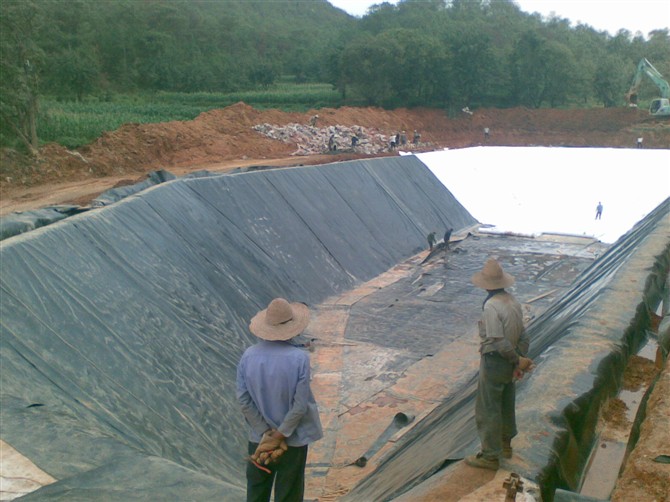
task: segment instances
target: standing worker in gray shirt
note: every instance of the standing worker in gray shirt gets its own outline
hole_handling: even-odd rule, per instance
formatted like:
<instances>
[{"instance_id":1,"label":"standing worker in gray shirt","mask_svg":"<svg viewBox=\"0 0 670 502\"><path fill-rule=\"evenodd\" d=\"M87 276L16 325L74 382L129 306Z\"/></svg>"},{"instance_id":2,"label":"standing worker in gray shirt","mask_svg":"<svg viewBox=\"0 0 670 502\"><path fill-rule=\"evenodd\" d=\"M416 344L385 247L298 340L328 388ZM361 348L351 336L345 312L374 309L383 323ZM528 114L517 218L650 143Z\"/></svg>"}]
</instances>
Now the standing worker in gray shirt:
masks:
<instances>
[{"instance_id":1,"label":"standing worker in gray shirt","mask_svg":"<svg viewBox=\"0 0 670 502\"><path fill-rule=\"evenodd\" d=\"M261 340L246 350L242 356L237 369L237 398L249 428L249 461L246 472L247 480L247 502L266 502L270 500L274 483L275 502L301 502L304 496L305 470L309 444L323 437L322 428L316 403L310 387L310 363L308 353L288 342L303 331L309 322L309 309L303 303L290 303L282 298L276 298L250 321L249 330Z\"/></svg>"},{"instance_id":2,"label":"standing worker in gray shirt","mask_svg":"<svg viewBox=\"0 0 670 502\"><path fill-rule=\"evenodd\" d=\"M465 459L466 463L474 467L497 470L499 466L499 457L512 458L511 440L517 433L515 415L515 381L532 369L532 361L526 357L529 347L529 340L525 330L521 305L512 294L506 292L504 288L511 286L515 281L511 275L505 272L495 259L489 258L481 271L473 275L472 280L473 284L486 290L488 294L484 302L482 316L479 322L480 350L481 356L475 414L478 433L481 443L481 451Z\"/></svg>"}]
</instances>

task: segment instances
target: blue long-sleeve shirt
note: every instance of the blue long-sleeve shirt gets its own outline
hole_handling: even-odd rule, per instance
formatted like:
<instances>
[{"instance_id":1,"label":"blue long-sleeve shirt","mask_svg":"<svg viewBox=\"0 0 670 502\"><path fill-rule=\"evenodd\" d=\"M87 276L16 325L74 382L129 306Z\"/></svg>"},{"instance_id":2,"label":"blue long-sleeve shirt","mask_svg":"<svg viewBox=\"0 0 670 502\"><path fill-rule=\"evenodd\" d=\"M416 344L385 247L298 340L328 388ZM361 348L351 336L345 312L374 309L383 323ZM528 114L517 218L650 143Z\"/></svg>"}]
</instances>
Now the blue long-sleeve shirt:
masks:
<instances>
[{"instance_id":1,"label":"blue long-sleeve shirt","mask_svg":"<svg viewBox=\"0 0 670 502\"><path fill-rule=\"evenodd\" d=\"M269 429L276 429L285 436L288 446L296 447L306 445L324 437L316 403L310 387L310 363L308 353L286 342L272 341L262 341L246 349L237 367L237 398L249 427L249 441L259 442L263 433Z\"/></svg>"}]
</instances>

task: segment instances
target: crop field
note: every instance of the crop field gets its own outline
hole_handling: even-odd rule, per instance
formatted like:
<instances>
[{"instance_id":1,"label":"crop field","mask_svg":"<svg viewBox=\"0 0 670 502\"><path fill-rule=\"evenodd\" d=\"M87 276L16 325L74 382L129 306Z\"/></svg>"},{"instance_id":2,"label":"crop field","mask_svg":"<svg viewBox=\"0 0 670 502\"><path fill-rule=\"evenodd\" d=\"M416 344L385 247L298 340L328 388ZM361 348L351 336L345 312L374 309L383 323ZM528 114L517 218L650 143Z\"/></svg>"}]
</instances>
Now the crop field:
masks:
<instances>
[{"instance_id":1,"label":"crop field","mask_svg":"<svg viewBox=\"0 0 670 502\"><path fill-rule=\"evenodd\" d=\"M326 107L338 107L341 103L341 95L328 84L306 84L280 83L266 89L233 93L191 93L161 92L153 94L115 95L104 98L89 98L79 102L41 98L38 122L38 135L43 142L56 142L70 148L75 148L89 143L99 137L103 132L115 130L125 123L149 123L191 120L203 112L224 107L242 101L258 109L276 108L285 111L304 111Z\"/></svg>"}]
</instances>

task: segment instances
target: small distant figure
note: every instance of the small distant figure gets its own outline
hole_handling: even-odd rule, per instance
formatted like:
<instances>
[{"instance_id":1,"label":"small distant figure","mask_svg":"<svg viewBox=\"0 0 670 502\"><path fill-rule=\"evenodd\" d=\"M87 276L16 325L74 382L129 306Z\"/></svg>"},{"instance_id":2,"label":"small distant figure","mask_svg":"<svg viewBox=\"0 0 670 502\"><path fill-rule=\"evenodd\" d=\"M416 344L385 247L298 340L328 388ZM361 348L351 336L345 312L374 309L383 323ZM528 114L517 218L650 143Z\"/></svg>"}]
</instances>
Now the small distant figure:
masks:
<instances>
[{"instance_id":1,"label":"small distant figure","mask_svg":"<svg viewBox=\"0 0 670 502\"><path fill-rule=\"evenodd\" d=\"M395 144L397 148L400 144L400 134L398 131L395 136Z\"/></svg>"},{"instance_id":2,"label":"small distant figure","mask_svg":"<svg viewBox=\"0 0 670 502\"><path fill-rule=\"evenodd\" d=\"M485 127L484 130L484 139L487 140L488 140L490 135L490 131L488 127Z\"/></svg>"},{"instance_id":3,"label":"small distant figure","mask_svg":"<svg viewBox=\"0 0 670 502\"><path fill-rule=\"evenodd\" d=\"M319 116L318 114L314 115L310 118L310 124L312 127L316 127Z\"/></svg>"},{"instance_id":4,"label":"small distant figure","mask_svg":"<svg viewBox=\"0 0 670 502\"><path fill-rule=\"evenodd\" d=\"M601 202L599 202L596 208L596 212L595 219L597 220L601 219L602 214L603 206Z\"/></svg>"},{"instance_id":5,"label":"small distant figure","mask_svg":"<svg viewBox=\"0 0 670 502\"><path fill-rule=\"evenodd\" d=\"M359 139L355 134L351 139L351 147L354 148L356 147L359 141Z\"/></svg>"},{"instance_id":6,"label":"small distant figure","mask_svg":"<svg viewBox=\"0 0 670 502\"><path fill-rule=\"evenodd\" d=\"M395 138L395 136L392 136L390 141L389 146L390 150L392 151L396 149L397 145Z\"/></svg>"},{"instance_id":7,"label":"small distant figure","mask_svg":"<svg viewBox=\"0 0 670 502\"><path fill-rule=\"evenodd\" d=\"M420 142L421 136L419 132L415 129L414 131L413 138L413 143L414 145L418 145Z\"/></svg>"},{"instance_id":8,"label":"small distant figure","mask_svg":"<svg viewBox=\"0 0 670 502\"><path fill-rule=\"evenodd\" d=\"M335 151L337 150L337 146L335 142L335 138L333 134L329 137L328 144L328 150L331 151Z\"/></svg>"},{"instance_id":9,"label":"small distant figure","mask_svg":"<svg viewBox=\"0 0 670 502\"><path fill-rule=\"evenodd\" d=\"M643 147L643 137L638 137L637 140L636 145L638 149L644 148Z\"/></svg>"},{"instance_id":10,"label":"small distant figure","mask_svg":"<svg viewBox=\"0 0 670 502\"><path fill-rule=\"evenodd\" d=\"M407 136L405 131L403 130L400 136L400 143L403 147L404 146L407 144Z\"/></svg>"},{"instance_id":11,"label":"small distant figure","mask_svg":"<svg viewBox=\"0 0 670 502\"><path fill-rule=\"evenodd\" d=\"M435 243L436 241L436 233L434 232L432 232L428 234L427 239L429 246L429 250L432 251Z\"/></svg>"},{"instance_id":12,"label":"small distant figure","mask_svg":"<svg viewBox=\"0 0 670 502\"><path fill-rule=\"evenodd\" d=\"M445 249L449 250L449 245L450 239L453 229L454 228L448 228L444 235L444 241Z\"/></svg>"}]
</instances>

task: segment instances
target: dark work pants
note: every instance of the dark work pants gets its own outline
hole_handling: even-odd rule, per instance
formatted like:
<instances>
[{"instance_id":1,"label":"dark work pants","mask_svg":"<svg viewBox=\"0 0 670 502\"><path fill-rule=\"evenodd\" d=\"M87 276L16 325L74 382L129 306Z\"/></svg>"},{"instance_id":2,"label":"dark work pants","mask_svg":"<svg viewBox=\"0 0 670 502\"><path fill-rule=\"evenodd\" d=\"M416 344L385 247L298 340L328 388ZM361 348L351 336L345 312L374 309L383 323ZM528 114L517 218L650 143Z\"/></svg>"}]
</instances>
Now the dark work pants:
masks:
<instances>
[{"instance_id":1,"label":"dark work pants","mask_svg":"<svg viewBox=\"0 0 670 502\"><path fill-rule=\"evenodd\" d=\"M308 446L301 447L290 447L281 457L277 464L266 466L272 473L268 473L256 467L252 462L247 462L246 474L247 478L247 502L269 502L271 497L273 482L275 486L274 502L302 502L304 495L304 476L307 456ZM253 454L259 443L248 442L248 455Z\"/></svg>"},{"instance_id":2,"label":"dark work pants","mask_svg":"<svg viewBox=\"0 0 670 502\"><path fill-rule=\"evenodd\" d=\"M481 451L485 459L498 459L501 453L503 441L510 441L517 433L515 415L515 384L513 380L513 374L514 366L500 355L483 355L480 360L480 366L478 388L475 411L476 422L478 433L481 443Z\"/></svg>"}]
</instances>

